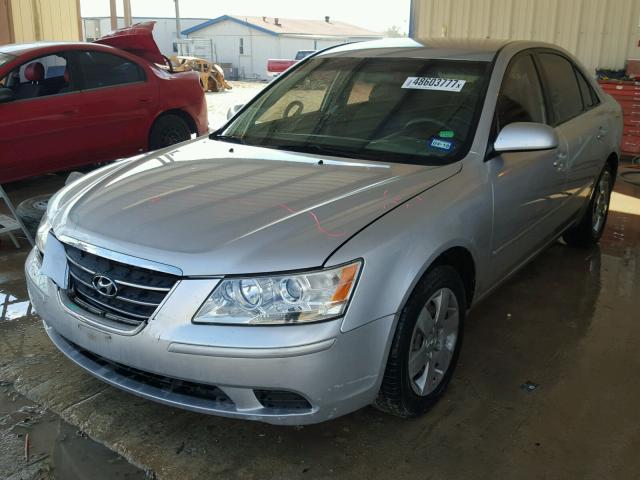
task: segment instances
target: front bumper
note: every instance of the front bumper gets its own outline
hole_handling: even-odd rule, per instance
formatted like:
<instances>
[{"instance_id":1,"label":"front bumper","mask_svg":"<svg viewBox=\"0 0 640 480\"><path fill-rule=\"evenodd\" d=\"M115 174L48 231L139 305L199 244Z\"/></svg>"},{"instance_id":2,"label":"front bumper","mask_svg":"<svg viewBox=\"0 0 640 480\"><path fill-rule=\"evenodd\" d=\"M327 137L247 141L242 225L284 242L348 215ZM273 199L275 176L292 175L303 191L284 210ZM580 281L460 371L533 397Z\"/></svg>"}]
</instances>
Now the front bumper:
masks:
<instances>
[{"instance_id":1,"label":"front bumper","mask_svg":"<svg viewBox=\"0 0 640 480\"><path fill-rule=\"evenodd\" d=\"M189 320L218 280L182 280L143 329L134 335L124 335L97 328L92 315L69 303L64 294L47 278L39 274L39 256L32 250L25 265L28 289L34 307L43 319L46 330L55 345L72 361L103 381L134 394L169 405L204 413L262 421L273 424L294 425L317 423L348 413L371 403L376 397L383 373L394 316L387 316L345 333L341 331L342 320L295 326L239 326L195 325ZM290 408L291 404L265 403L258 393L265 391L286 392L297 395L307 401ZM190 394L194 390L167 388L160 377L192 385L218 388L224 398L199 394Z\"/></svg>"}]
</instances>

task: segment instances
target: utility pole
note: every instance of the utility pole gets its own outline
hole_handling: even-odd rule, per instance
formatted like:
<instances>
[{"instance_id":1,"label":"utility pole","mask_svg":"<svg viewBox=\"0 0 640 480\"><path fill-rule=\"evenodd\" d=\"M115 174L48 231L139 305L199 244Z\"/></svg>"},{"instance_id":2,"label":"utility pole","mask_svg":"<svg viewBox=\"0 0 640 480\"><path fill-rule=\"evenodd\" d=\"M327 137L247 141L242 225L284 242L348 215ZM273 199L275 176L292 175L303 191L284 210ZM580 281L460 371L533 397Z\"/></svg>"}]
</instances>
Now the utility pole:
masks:
<instances>
[{"instance_id":1,"label":"utility pole","mask_svg":"<svg viewBox=\"0 0 640 480\"><path fill-rule=\"evenodd\" d=\"M117 15L116 0L110 0L110 9L111 29L115 31L118 27L117 22Z\"/></svg>"},{"instance_id":2,"label":"utility pole","mask_svg":"<svg viewBox=\"0 0 640 480\"><path fill-rule=\"evenodd\" d=\"M174 0L175 7L176 25L176 37L178 41L181 37L180 15L179 6L179 0Z\"/></svg>"},{"instance_id":3,"label":"utility pole","mask_svg":"<svg viewBox=\"0 0 640 480\"><path fill-rule=\"evenodd\" d=\"M124 22L126 27L130 26L132 25L132 21L131 4L130 0L123 0L124 12Z\"/></svg>"}]
</instances>

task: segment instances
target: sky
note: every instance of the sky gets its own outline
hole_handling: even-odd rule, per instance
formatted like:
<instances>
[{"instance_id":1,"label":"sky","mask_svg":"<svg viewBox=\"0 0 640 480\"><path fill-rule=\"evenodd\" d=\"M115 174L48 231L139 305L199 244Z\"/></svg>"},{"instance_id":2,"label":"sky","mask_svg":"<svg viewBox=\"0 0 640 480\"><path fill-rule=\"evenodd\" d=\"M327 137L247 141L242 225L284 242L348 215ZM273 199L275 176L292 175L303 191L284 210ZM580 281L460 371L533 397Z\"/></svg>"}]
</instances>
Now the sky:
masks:
<instances>
[{"instance_id":1,"label":"sky","mask_svg":"<svg viewBox=\"0 0 640 480\"><path fill-rule=\"evenodd\" d=\"M180 17L213 18L224 14L289 18L323 19L327 15L336 20L342 21L376 31L382 32L395 25L403 32L408 32L409 5L411 0L323 0L319 2L304 0L235 0L231 2L194 0L180 0ZM175 17L174 0L131 0L132 16L144 16ZM82 16L109 16L109 0L80 0ZM122 0L117 0L119 16L122 14Z\"/></svg>"}]
</instances>

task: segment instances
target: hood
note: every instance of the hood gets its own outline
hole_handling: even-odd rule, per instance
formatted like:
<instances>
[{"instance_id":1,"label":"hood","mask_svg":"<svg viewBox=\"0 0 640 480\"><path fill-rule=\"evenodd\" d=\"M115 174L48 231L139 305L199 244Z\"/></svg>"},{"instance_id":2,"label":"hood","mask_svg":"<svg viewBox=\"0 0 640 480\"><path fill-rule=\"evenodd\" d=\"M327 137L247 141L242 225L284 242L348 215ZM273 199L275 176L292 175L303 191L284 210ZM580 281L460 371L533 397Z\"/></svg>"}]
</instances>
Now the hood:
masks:
<instances>
[{"instance_id":1,"label":"hood","mask_svg":"<svg viewBox=\"0 0 640 480\"><path fill-rule=\"evenodd\" d=\"M212 275L269 272L320 267L336 249L364 227L392 209L459 171L460 163L437 167L330 158L226 143L208 139L199 139L161 152L106 167L102 174L94 174L75 183L53 215L53 232L114 251L177 267L186 275ZM424 200L421 195L405 206Z\"/></svg>"},{"instance_id":2,"label":"hood","mask_svg":"<svg viewBox=\"0 0 640 480\"><path fill-rule=\"evenodd\" d=\"M161 64L165 64L165 60L154 39L152 34L156 21L150 21L135 24L131 26L116 30L94 41L94 43L106 45L121 49L141 57L153 63Z\"/></svg>"}]
</instances>

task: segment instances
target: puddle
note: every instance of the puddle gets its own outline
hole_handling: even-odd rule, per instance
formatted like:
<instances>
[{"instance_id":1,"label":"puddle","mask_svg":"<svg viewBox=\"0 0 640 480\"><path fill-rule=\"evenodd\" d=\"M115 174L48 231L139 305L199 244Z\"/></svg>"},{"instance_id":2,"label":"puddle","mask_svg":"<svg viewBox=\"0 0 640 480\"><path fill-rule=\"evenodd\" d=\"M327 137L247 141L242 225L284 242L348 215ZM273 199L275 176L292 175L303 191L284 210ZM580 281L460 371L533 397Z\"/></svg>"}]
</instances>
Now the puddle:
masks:
<instances>
[{"instance_id":1,"label":"puddle","mask_svg":"<svg viewBox=\"0 0 640 480\"><path fill-rule=\"evenodd\" d=\"M0 385L0 445L10 445L0 459L0 476L16 474L16 478L32 478L52 480L139 480L151 478L141 470L130 464L122 457L84 435L75 428L52 413L44 410L15 392L9 384ZM28 433L28 448L23 447Z\"/></svg>"},{"instance_id":2,"label":"puddle","mask_svg":"<svg viewBox=\"0 0 640 480\"><path fill-rule=\"evenodd\" d=\"M0 321L10 321L34 315L33 309L31 303L27 300L21 299L10 293L0 289Z\"/></svg>"}]
</instances>

